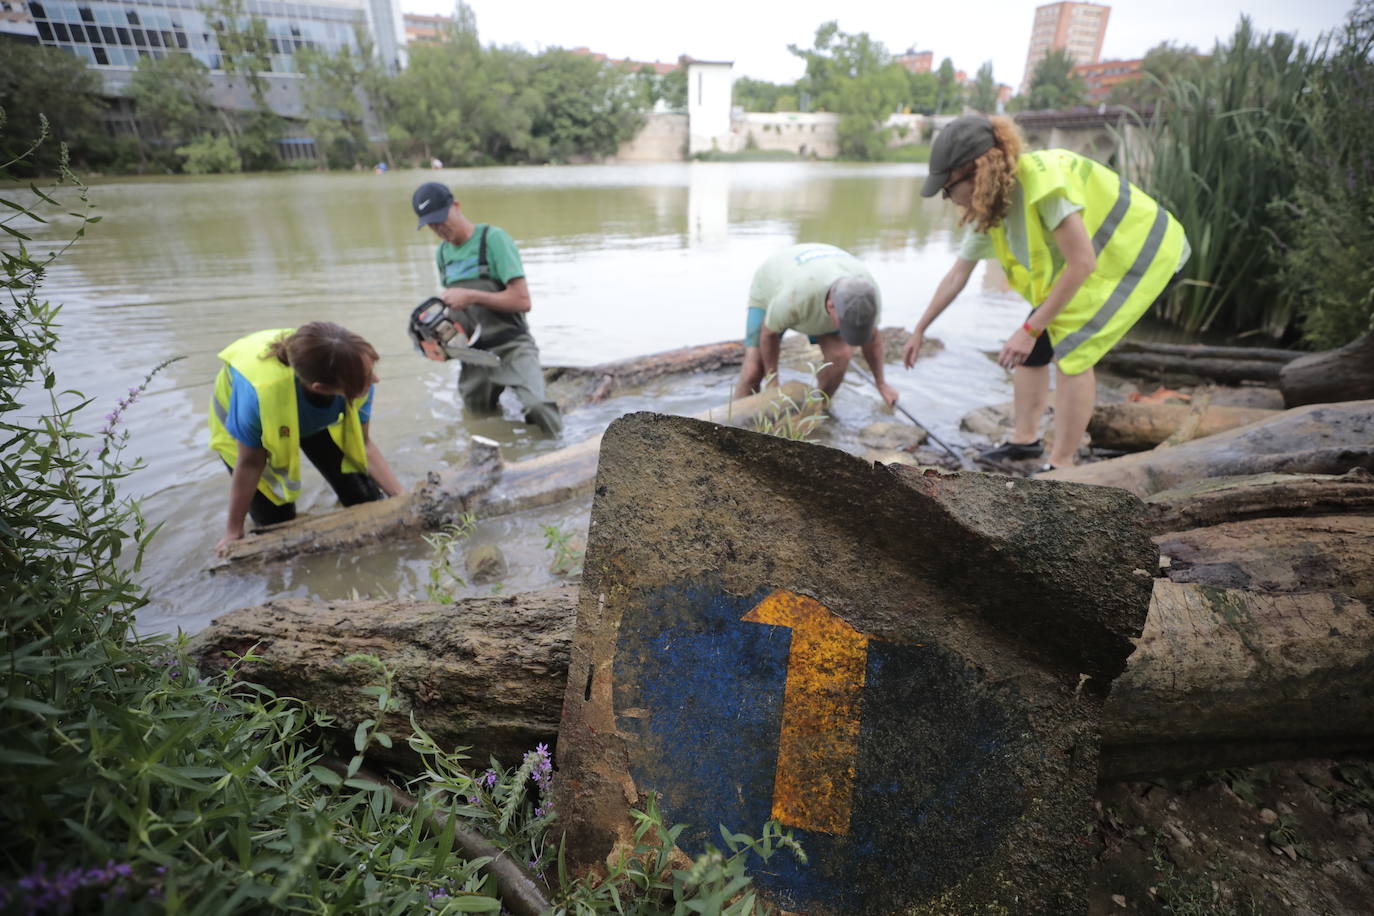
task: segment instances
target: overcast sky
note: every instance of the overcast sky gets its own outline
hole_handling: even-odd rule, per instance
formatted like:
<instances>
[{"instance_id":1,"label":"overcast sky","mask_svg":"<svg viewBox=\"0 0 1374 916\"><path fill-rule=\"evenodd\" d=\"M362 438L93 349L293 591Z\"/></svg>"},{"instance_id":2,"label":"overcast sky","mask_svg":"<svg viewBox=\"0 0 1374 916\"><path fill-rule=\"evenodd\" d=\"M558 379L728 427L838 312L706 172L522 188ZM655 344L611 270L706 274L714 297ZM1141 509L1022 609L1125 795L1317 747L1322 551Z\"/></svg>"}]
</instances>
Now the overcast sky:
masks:
<instances>
[{"instance_id":1,"label":"overcast sky","mask_svg":"<svg viewBox=\"0 0 1374 916\"><path fill-rule=\"evenodd\" d=\"M705 60L733 60L736 74L789 83L802 75L802 62L787 51L788 43L810 48L818 24L837 18L843 32L868 32L895 54L910 47L934 52L936 65L945 56L971 75L985 60L993 60L996 79L1013 86L1020 85L1036 0L954 0L944 3L879 0L793 0L779 3L762 0L691 0L672 2L645 0L470 0L483 44L519 45L536 52L548 47L588 47L616 58L675 61L681 53ZM1241 14L1248 12L1258 29L1292 31L1309 40L1341 23L1354 0L1125 0L1112 4L1102 58L1135 58L1163 40L1181 41L1207 51L1218 37L1230 37ZM399 0L406 12L451 14L453 0Z\"/></svg>"}]
</instances>

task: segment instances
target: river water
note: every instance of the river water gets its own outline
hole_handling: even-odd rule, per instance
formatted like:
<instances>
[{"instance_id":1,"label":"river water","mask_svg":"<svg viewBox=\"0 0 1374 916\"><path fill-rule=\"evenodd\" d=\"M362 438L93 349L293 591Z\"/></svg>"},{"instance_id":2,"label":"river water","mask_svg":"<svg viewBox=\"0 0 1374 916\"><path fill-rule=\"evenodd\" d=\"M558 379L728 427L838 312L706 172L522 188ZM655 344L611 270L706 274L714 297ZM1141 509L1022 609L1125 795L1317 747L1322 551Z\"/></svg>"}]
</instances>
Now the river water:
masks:
<instances>
[{"instance_id":1,"label":"river water","mask_svg":"<svg viewBox=\"0 0 1374 916\"><path fill-rule=\"evenodd\" d=\"M531 323L546 364L584 365L741 336L751 272L776 247L817 240L842 246L867 261L884 295L883 325L913 326L954 254L954 208L918 195L925 166L818 163L673 163L369 173L291 174L99 181L90 190L101 222L49 271L44 295L62 305L63 343L55 362L60 384L95 398L81 428L94 433L118 397L161 361L181 355L123 417L130 436L125 456L143 461L124 487L159 530L140 573L153 598L138 619L145 631L196 631L222 612L277 597L423 596L431 551L418 539L348 555L321 555L258 570L209 572L213 546L222 531L229 476L208 447L206 412L220 348L245 333L320 319L336 320L370 340L382 355L372 432L404 485L410 486L428 470L461 461L472 431L498 438L509 461L553 447L514 422L463 423L455 390L456 364L433 364L413 353L404 328L411 307L436 291L433 234L416 230L408 199L418 182L449 182L470 218L507 228L520 246L533 301ZM946 441L959 440L958 419L972 407L1010 399L1010 379L985 356L1018 324L1026 307L987 263L932 331L947 348L908 371L888 365L903 405ZM509 592L553 583L543 526L585 530L588 501L483 522L472 541L500 543L511 569L500 587ZM697 376L569 414L565 444L596 434L614 417L635 409L690 414L726 403L732 379ZM847 382L832 405L836 425L853 430L885 416L875 392ZM302 511L326 511L334 497L306 461ZM72 219L31 227L41 241L71 233ZM487 586L456 589L458 595L491 593Z\"/></svg>"}]
</instances>

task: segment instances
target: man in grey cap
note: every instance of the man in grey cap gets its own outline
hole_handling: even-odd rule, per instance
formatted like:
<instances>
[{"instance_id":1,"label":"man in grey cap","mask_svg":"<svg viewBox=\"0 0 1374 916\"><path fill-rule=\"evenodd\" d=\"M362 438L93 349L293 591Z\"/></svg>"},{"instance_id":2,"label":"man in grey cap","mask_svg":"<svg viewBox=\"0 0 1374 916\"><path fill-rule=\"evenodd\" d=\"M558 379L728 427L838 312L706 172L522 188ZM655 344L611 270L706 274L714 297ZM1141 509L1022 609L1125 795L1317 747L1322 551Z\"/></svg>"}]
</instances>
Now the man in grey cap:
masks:
<instances>
[{"instance_id":1,"label":"man in grey cap","mask_svg":"<svg viewBox=\"0 0 1374 916\"><path fill-rule=\"evenodd\" d=\"M818 373L817 383L826 396L832 396L842 382L855 346L861 348L882 399L889 407L896 403L899 394L884 381L883 344L877 327L881 306L880 293L870 273L857 257L829 244L810 243L791 246L774 253L755 271L750 291L745 334L745 357L734 394L737 399L758 391L764 378L776 376L782 335L790 329L803 333L820 346L825 367Z\"/></svg>"},{"instance_id":2,"label":"man in grey cap","mask_svg":"<svg viewBox=\"0 0 1374 916\"><path fill-rule=\"evenodd\" d=\"M470 222L446 185L427 181L414 192L411 205L418 218L417 229L427 226L442 240L436 252L436 265L443 290L439 297L452 312L465 311L470 320L463 324L476 325L472 347L499 356L499 365L492 366L463 361L459 379L459 392L466 410L477 415L500 414L499 395L508 387L518 396L527 422L538 426L549 437L560 435L563 425L558 406L546 398L539 353L524 316L532 306L519 252L509 234L498 227ZM444 357L435 350L426 350L427 357L441 361Z\"/></svg>"}]
</instances>

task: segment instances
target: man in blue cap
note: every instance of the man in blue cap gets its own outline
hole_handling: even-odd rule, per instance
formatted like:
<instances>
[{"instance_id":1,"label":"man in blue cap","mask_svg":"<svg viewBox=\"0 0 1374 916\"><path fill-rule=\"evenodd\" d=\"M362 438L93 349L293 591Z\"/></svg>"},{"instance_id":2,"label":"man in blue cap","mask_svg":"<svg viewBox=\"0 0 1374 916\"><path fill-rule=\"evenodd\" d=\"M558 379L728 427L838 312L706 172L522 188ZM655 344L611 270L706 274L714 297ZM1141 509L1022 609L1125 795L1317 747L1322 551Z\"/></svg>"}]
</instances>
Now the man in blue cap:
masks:
<instances>
[{"instance_id":1,"label":"man in blue cap","mask_svg":"<svg viewBox=\"0 0 1374 916\"><path fill-rule=\"evenodd\" d=\"M539 353L525 318L532 305L520 256L510 235L498 227L470 222L446 185L427 181L414 192L411 205L418 218L417 228L429 227L441 240L436 253L436 264L443 291L439 296L452 313L465 313L463 325L474 328L472 347L499 356L499 366L463 361L458 387L465 409L477 415L499 414L499 395L508 387L518 396L527 422L538 426L547 436L556 437L564 427L557 405L546 398ZM429 358L443 360L444 356L427 350Z\"/></svg>"}]
</instances>

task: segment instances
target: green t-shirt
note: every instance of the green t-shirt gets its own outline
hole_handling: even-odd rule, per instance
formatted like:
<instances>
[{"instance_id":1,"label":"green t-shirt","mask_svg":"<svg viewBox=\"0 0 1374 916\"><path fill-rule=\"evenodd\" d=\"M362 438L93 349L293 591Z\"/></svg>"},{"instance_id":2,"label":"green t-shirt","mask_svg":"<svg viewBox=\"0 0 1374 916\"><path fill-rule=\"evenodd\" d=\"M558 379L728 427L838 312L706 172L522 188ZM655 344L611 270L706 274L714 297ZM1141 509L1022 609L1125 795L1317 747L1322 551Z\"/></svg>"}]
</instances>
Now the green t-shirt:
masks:
<instances>
[{"instance_id":1,"label":"green t-shirt","mask_svg":"<svg viewBox=\"0 0 1374 916\"><path fill-rule=\"evenodd\" d=\"M477 279L479 275L479 260L480 242L483 229L487 229L487 260L489 275L504 285L525 275L517 247L507 232L498 227L477 224L472 235L463 245L456 246L448 242L441 242L436 253L436 264L441 285L448 288L462 281Z\"/></svg>"},{"instance_id":2,"label":"green t-shirt","mask_svg":"<svg viewBox=\"0 0 1374 916\"><path fill-rule=\"evenodd\" d=\"M791 246L772 254L755 272L749 293L749 306L765 309L764 324L771 332L780 333L789 329L812 336L834 333L838 330L824 307L828 291L835 281L847 276L857 276L874 282L870 273L858 258L839 248L828 244L810 243ZM879 316L881 312L881 292L876 297Z\"/></svg>"}]
</instances>

